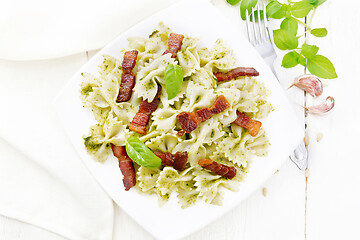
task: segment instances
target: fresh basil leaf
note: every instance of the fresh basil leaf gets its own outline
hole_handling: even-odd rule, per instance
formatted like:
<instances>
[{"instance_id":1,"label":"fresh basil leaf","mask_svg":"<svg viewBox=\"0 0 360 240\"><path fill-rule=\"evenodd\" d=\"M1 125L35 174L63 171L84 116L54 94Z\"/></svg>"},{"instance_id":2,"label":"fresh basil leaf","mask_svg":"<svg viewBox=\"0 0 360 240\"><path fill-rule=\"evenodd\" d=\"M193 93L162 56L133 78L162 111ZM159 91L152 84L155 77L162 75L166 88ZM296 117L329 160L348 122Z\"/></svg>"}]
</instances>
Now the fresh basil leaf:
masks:
<instances>
[{"instance_id":1,"label":"fresh basil leaf","mask_svg":"<svg viewBox=\"0 0 360 240\"><path fill-rule=\"evenodd\" d=\"M337 78L337 75L335 69L333 65L329 59L321 55L317 55L311 59L308 59L307 64L308 69L310 72L311 73L319 77L327 79L332 79Z\"/></svg>"},{"instance_id":2,"label":"fresh basil leaf","mask_svg":"<svg viewBox=\"0 0 360 240\"><path fill-rule=\"evenodd\" d=\"M226 0L229 4L234 5L235 5L241 1L239 0Z\"/></svg>"},{"instance_id":3,"label":"fresh basil leaf","mask_svg":"<svg viewBox=\"0 0 360 240\"><path fill-rule=\"evenodd\" d=\"M328 32L326 28L316 28L311 30L311 34L317 37L324 37L326 36Z\"/></svg>"},{"instance_id":4,"label":"fresh basil leaf","mask_svg":"<svg viewBox=\"0 0 360 240\"><path fill-rule=\"evenodd\" d=\"M319 6L325 2L327 1L325 0L319 0L313 5L317 7L318 6Z\"/></svg>"},{"instance_id":5,"label":"fresh basil leaf","mask_svg":"<svg viewBox=\"0 0 360 240\"><path fill-rule=\"evenodd\" d=\"M319 6L325 2L327 0L303 0L305 1L315 6L315 7Z\"/></svg>"},{"instance_id":6,"label":"fresh basil leaf","mask_svg":"<svg viewBox=\"0 0 360 240\"><path fill-rule=\"evenodd\" d=\"M320 48L314 45L303 44L301 51L301 54L305 56L307 59L311 59L314 58L317 53L319 49Z\"/></svg>"},{"instance_id":7,"label":"fresh basil leaf","mask_svg":"<svg viewBox=\"0 0 360 240\"><path fill-rule=\"evenodd\" d=\"M283 4L282 4L279 10L271 15L271 18L276 19L281 19L288 15L289 15L289 9L290 9L289 5Z\"/></svg>"},{"instance_id":8,"label":"fresh basil leaf","mask_svg":"<svg viewBox=\"0 0 360 240\"><path fill-rule=\"evenodd\" d=\"M242 19L245 20L246 20L246 10L248 10L249 15L252 11L252 8L255 7L258 1L259 0L242 0L240 6L240 14Z\"/></svg>"},{"instance_id":9,"label":"fresh basil leaf","mask_svg":"<svg viewBox=\"0 0 360 240\"><path fill-rule=\"evenodd\" d=\"M314 5L320 0L302 0L309 3L313 5Z\"/></svg>"},{"instance_id":10,"label":"fresh basil leaf","mask_svg":"<svg viewBox=\"0 0 360 240\"><path fill-rule=\"evenodd\" d=\"M300 55L298 60L299 64L305 67L306 63L306 60L304 56Z\"/></svg>"},{"instance_id":11,"label":"fresh basil leaf","mask_svg":"<svg viewBox=\"0 0 360 240\"><path fill-rule=\"evenodd\" d=\"M280 28L285 30L294 35L296 35L298 30L298 25L297 21L293 18L292 17L288 17L286 18L282 21L282 22L280 26Z\"/></svg>"},{"instance_id":12,"label":"fresh basil leaf","mask_svg":"<svg viewBox=\"0 0 360 240\"><path fill-rule=\"evenodd\" d=\"M258 15L260 11L260 21L261 20L265 19L264 18L264 14L263 10L256 10L255 12L254 10L255 22L258 22L258 17L259 15ZM253 14L251 14L250 17L250 21L254 20L253 19Z\"/></svg>"},{"instance_id":13,"label":"fresh basil leaf","mask_svg":"<svg viewBox=\"0 0 360 240\"><path fill-rule=\"evenodd\" d=\"M273 14L280 10L281 6L281 4L277 1L272 1L268 3L266 7L266 11L267 17L268 18L272 17Z\"/></svg>"},{"instance_id":14,"label":"fresh basil leaf","mask_svg":"<svg viewBox=\"0 0 360 240\"><path fill-rule=\"evenodd\" d=\"M301 2L296 2L291 8L291 12L294 17L297 18L302 18L308 15L308 14L314 7L313 5L305 1L299 1Z\"/></svg>"},{"instance_id":15,"label":"fresh basil leaf","mask_svg":"<svg viewBox=\"0 0 360 240\"><path fill-rule=\"evenodd\" d=\"M161 159L154 154L147 146L136 137L132 136L133 137L128 138L126 144L126 151L128 155L133 161L142 166L150 168L156 168L161 166Z\"/></svg>"},{"instance_id":16,"label":"fresh basil leaf","mask_svg":"<svg viewBox=\"0 0 360 240\"><path fill-rule=\"evenodd\" d=\"M168 99L172 99L172 98L176 97L180 90L182 85L184 76L181 67L177 65L170 64L166 67L165 72L165 81L166 91L168 95Z\"/></svg>"},{"instance_id":17,"label":"fresh basil leaf","mask_svg":"<svg viewBox=\"0 0 360 240\"><path fill-rule=\"evenodd\" d=\"M292 34L287 31L283 29L273 30L273 36L275 45L281 50L291 50L297 48L298 44L298 38Z\"/></svg>"},{"instance_id":18,"label":"fresh basil leaf","mask_svg":"<svg viewBox=\"0 0 360 240\"><path fill-rule=\"evenodd\" d=\"M290 68L294 67L299 64L299 60L300 54L295 51L292 51L288 53L283 57L282 63L282 67L286 68Z\"/></svg>"}]
</instances>

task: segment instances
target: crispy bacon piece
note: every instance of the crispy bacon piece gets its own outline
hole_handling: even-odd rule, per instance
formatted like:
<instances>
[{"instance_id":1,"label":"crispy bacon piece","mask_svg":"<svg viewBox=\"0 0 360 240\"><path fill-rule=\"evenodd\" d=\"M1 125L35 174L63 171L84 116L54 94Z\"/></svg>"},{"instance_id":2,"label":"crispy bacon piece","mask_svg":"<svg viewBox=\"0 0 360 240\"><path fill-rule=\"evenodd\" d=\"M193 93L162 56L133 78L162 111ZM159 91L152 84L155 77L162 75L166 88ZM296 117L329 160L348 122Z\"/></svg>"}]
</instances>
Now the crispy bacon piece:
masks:
<instances>
[{"instance_id":1,"label":"crispy bacon piece","mask_svg":"<svg viewBox=\"0 0 360 240\"><path fill-rule=\"evenodd\" d=\"M146 134L146 127L150 119L151 114L156 110L158 106L160 101L161 87L162 86L158 85L158 90L157 94L153 100L153 101L149 103L146 99L140 104L139 109L137 113L131 123L129 128L131 130L141 134Z\"/></svg>"},{"instance_id":2,"label":"crispy bacon piece","mask_svg":"<svg viewBox=\"0 0 360 240\"><path fill-rule=\"evenodd\" d=\"M220 72L214 73L215 77L216 77L218 82L224 81L228 81L234 79L235 79L241 76L259 76L259 72L255 69L254 68L238 67L226 73Z\"/></svg>"},{"instance_id":3,"label":"crispy bacon piece","mask_svg":"<svg viewBox=\"0 0 360 240\"><path fill-rule=\"evenodd\" d=\"M163 152L157 151L153 153L162 160L162 164L168 166L172 166L174 165L174 161L175 159L174 155L169 152Z\"/></svg>"},{"instance_id":4,"label":"crispy bacon piece","mask_svg":"<svg viewBox=\"0 0 360 240\"><path fill-rule=\"evenodd\" d=\"M211 107L209 109L210 113L213 115L217 114L223 111L229 107L230 107L230 105L226 99L223 95L220 95L215 101Z\"/></svg>"},{"instance_id":5,"label":"crispy bacon piece","mask_svg":"<svg viewBox=\"0 0 360 240\"><path fill-rule=\"evenodd\" d=\"M182 34L170 33L168 43L168 48L163 54L171 53L172 55L171 57L176 59L177 53L181 48L184 37Z\"/></svg>"},{"instance_id":6,"label":"crispy bacon piece","mask_svg":"<svg viewBox=\"0 0 360 240\"><path fill-rule=\"evenodd\" d=\"M239 126L248 130L251 136L253 136L253 137L257 135L260 129L262 124L260 121L254 120L247 116L245 113L237 111L237 119L233 122Z\"/></svg>"},{"instance_id":7,"label":"crispy bacon piece","mask_svg":"<svg viewBox=\"0 0 360 240\"><path fill-rule=\"evenodd\" d=\"M189 133L196 129L199 123L201 123L200 119L196 116L196 113L192 112L183 112L177 115L177 119L185 132Z\"/></svg>"},{"instance_id":8,"label":"crispy bacon piece","mask_svg":"<svg viewBox=\"0 0 360 240\"><path fill-rule=\"evenodd\" d=\"M125 146L116 146L112 144L111 145L114 156L118 158L119 163L119 167L123 175L123 184L127 192L132 186L136 185L136 175L135 170L133 165L133 161L129 158L126 152Z\"/></svg>"},{"instance_id":9,"label":"crispy bacon piece","mask_svg":"<svg viewBox=\"0 0 360 240\"><path fill-rule=\"evenodd\" d=\"M128 73L130 73L133 69L135 66L138 53L138 51L136 50L132 50L124 53L123 61L122 64L122 68L123 72Z\"/></svg>"},{"instance_id":10,"label":"crispy bacon piece","mask_svg":"<svg viewBox=\"0 0 360 240\"><path fill-rule=\"evenodd\" d=\"M193 112L183 112L176 116L181 126L185 132L189 133L196 129L197 127L200 123L205 121L210 118L214 115L223 111L229 107L231 106L223 95L218 96L215 101L209 108L198 109L195 113Z\"/></svg>"},{"instance_id":11,"label":"crispy bacon piece","mask_svg":"<svg viewBox=\"0 0 360 240\"><path fill-rule=\"evenodd\" d=\"M174 169L181 171L185 170L186 169L186 165L188 158L188 154L185 150L185 152L176 152L174 156L175 157L174 166L173 164Z\"/></svg>"},{"instance_id":12,"label":"crispy bacon piece","mask_svg":"<svg viewBox=\"0 0 360 240\"><path fill-rule=\"evenodd\" d=\"M177 170L182 171L186 169L186 165L188 157L188 153L186 151L184 152L177 152L174 154L169 153L171 152L163 152L157 151L153 153L162 160L162 164L168 166L173 166L173 168Z\"/></svg>"},{"instance_id":13,"label":"crispy bacon piece","mask_svg":"<svg viewBox=\"0 0 360 240\"><path fill-rule=\"evenodd\" d=\"M215 174L222 176L223 176L226 178L230 179L234 178L236 174L236 170L235 167L231 167L221 164L218 163L210 159L202 159L198 161L198 164L208 170L209 170Z\"/></svg>"},{"instance_id":14,"label":"crispy bacon piece","mask_svg":"<svg viewBox=\"0 0 360 240\"><path fill-rule=\"evenodd\" d=\"M137 50L131 50L133 51L129 51L125 52L122 64L122 71L120 87L118 96L117 97L116 102L123 102L127 101L131 98L132 92L132 90L135 85L135 75L132 71L136 63L138 52Z\"/></svg>"},{"instance_id":15,"label":"crispy bacon piece","mask_svg":"<svg viewBox=\"0 0 360 240\"><path fill-rule=\"evenodd\" d=\"M130 72L131 73L122 73L121 77L121 81L120 86L119 93L117 97L116 102L124 102L128 101L131 97L132 93L132 90L135 85L135 77L134 73Z\"/></svg>"}]
</instances>

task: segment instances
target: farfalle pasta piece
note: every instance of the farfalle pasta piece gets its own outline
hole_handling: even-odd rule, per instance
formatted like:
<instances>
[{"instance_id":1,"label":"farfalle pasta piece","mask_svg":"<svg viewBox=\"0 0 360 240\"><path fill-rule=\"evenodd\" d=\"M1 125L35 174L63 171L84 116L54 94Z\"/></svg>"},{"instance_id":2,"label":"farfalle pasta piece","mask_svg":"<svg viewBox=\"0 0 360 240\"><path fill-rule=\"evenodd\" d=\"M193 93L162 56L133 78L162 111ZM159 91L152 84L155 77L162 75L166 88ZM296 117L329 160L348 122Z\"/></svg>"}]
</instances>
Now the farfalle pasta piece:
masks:
<instances>
[{"instance_id":1,"label":"farfalle pasta piece","mask_svg":"<svg viewBox=\"0 0 360 240\"><path fill-rule=\"evenodd\" d=\"M168 55L163 55L153 60L141 67L140 66L136 76L136 81L134 89L134 93L139 97L143 97L143 100L153 101L158 91L158 83L165 84L164 77L164 73L165 69L168 64L173 64L175 60Z\"/></svg>"},{"instance_id":2,"label":"farfalle pasta piece","mask_svg":"<svg viewBox=\"0 0 360 240\"><path fill-rule=\"evenodd\" d=\"M180 67L181 67L185 77L191 76L192 74L196 72L196 70L200 70L200 59L199 55L197 51L197 45L199 41L199 39L194 38L190 37L186 37L183 42L183 46L181 50L181 51L178 52L177 56L179 63Z\"/></svg>"},{"instance_id":3,"label":"farfalle pasta piece","mask_svg":"<svg viewBox=\"0 0 360 240\"><path fill-rule=\"evenodd\" d=\"M203 50L201 51L205 54L200 54L200 61L203 68L211 73L215 71L227 71L236 67L236 61L233 52L229 46L222 40L218 39L213 46L211 50Z\"/></svg>"}]
</instances>

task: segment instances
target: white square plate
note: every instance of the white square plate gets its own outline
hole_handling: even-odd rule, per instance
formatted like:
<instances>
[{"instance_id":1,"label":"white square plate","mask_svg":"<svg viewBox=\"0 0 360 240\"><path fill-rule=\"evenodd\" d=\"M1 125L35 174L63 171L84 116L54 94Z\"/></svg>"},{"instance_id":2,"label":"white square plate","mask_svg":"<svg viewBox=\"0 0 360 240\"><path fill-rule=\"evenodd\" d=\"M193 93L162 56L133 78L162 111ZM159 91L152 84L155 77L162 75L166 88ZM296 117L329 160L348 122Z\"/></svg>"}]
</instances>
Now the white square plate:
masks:
<instances>
[{"instance_id":1,"label":"white square plate","mask_svg":"<svg viewBox=\"0 0 360 240\"><path fill-rule=\"evenodd\" d=\"M114 201L128 214L158 239L168 240L181 238L199 229L227 212L237 205L254 191L279 168L303 137L302 127L297 119L290 103L274 75L256 51L237 29L234 29L227 19L223 16L206 0L185 0L152 16L128 30L101 50L86 64L77 73L55 99L55 108L64 127L73 145L86 165L97 180ZM122 176L116 159L112 156L104 163L98 163L89 156L84 148L82 136L87 133L90 125L94 122L92 114L88 109L83 108L79 96L79 90L82 79L81 72L98 73L98 66L103 60L102 55L106 54L119 57L120 49L128 46L127 38L131 36L142 36L146 37L150 34L161 20L175 32L200 37L202 45L211 48L216 39L223 38L234 50L239 66L255 67L260 73L259 80L265 83L272 93L270 100L275 109L262 123L267 132L271 145L268 157L254 159L245 181L241 183L239 192L225 192L223 206L217 206L206 204L200 201L195 205L184 210L180 208L175 199L171 199L165 206L159 207L156 196L150 196L139 194L135 189L125 192L122 182Z\"/></svg>"}]
</instances>

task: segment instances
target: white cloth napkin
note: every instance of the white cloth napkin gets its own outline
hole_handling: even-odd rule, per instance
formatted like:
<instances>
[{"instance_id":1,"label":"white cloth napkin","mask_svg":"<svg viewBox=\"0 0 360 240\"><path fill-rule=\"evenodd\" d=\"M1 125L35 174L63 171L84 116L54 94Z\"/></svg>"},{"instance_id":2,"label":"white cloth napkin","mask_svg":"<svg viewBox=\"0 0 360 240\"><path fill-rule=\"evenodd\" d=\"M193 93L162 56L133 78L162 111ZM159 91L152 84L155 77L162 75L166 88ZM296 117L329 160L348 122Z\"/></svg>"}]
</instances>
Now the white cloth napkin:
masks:
<instances>
[{"instance_id":1,"label":"white cloth napkin","mask_svg":"<svg viewBox=\"0 0 360 240\"><path fill-rule=\"evenodd\" d=\"M74 72L87 60L79 56L77 61L72 57L71 64L66 64L66 58L46 61L18 62L0 61L0 100L1 104L0 131L0 214L33 224L62 235L71 239L111 239L113 227L113 206L112 202L83 165L64 134L51 108L53 97L64 84L70 76Z\"/></svg>"},{"instance_id":2,"label":"white cloth napkin","mask_svg":"<svg viewBox=\"0 0 360 240\"><path fill-rule=\"evenodd\" d=\"M177 0L104 0L100 1L74 0L49 1L45 0L14 0L3 3L0 9L0 58L7 59L0 61L0 214L42 227L71 239L88 240L112 240L114 216L113 204L111 200L86 169L70 144L52 109L52 102L55 96L71 77L87 60L85 54L74 55L70 58L57 58L102 47L123 31L155 12ZM29 60L55 58L59 59L36 61L8 61L11 60Z\"/></svg>"}]
</instances>

